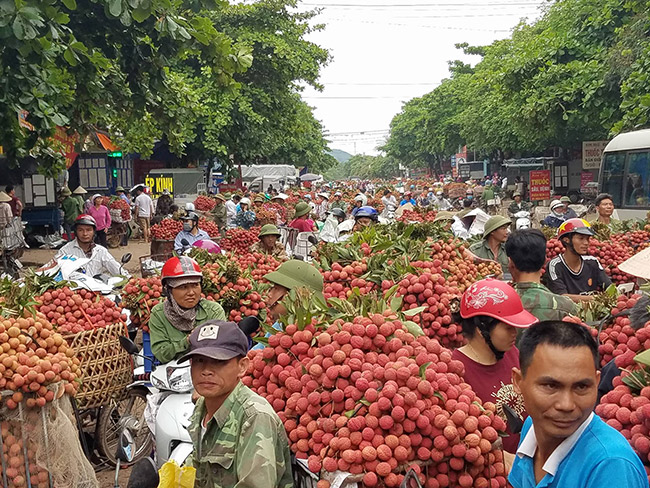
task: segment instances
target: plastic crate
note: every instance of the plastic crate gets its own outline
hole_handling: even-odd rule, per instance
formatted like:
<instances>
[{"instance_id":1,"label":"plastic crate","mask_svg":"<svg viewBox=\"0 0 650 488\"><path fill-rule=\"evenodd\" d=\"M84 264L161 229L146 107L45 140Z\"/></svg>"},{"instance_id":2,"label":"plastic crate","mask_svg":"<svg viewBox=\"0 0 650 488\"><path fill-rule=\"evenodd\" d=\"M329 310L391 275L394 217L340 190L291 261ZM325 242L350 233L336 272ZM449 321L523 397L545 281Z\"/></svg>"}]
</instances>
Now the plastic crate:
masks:
<instances>
[{"instance_id":1,"label":"plastic crate","mask_svg":"<svg viewBox=\"0 0 650 488\"><path fill-rule=\"evenodd\" d=\"M154 356L151 350L151 343L150 334L147 332L143 332L142 336L143 342L143 346L142 355L146 358L144 362L145 373L151 373L153 366L159 365L160 363Z\"/></svg>"}]
</instances>

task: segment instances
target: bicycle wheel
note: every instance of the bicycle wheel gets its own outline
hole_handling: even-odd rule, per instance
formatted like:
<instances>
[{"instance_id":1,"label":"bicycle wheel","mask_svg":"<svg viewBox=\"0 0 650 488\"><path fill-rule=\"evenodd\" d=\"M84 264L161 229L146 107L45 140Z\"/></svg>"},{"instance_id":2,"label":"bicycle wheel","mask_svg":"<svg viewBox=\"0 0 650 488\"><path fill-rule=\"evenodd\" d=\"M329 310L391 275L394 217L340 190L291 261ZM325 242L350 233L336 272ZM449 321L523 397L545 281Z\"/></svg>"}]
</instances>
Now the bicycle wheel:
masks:
<instances>
[{"instance_id":1,"label":"bicycle wheel","mask_svg":"<svg viewBox=\"0 0 650 488\"><path fill-rule=\"evenodd\" d=\"M96 434L96 444L100 452L113 465L117 464L115 456L119 434L125 425L131 426L136 443L136 450L133 461L134 463L149 454L153 448L154 438L146 423L144 415L147 402L146 397L146 390L132 389L125 399L103 408L99 416Z\"/></svg>"}]
</instances>

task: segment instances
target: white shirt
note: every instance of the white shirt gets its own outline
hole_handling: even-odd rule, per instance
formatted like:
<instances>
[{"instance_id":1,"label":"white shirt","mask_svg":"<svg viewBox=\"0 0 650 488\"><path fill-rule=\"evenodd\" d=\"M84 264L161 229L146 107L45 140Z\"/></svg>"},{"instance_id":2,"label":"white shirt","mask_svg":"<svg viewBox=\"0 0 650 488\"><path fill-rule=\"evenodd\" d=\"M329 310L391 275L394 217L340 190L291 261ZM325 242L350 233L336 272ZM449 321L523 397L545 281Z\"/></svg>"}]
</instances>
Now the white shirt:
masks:
<instances>
[{"instance_id":1,"label":"white shirt","mask_svg":"<svg viewBox=\"0 0 650 488\"><path fill-rule=\"evenodd\" d=\"M327 218L323 227L319 234L320 239L325 242L333 243L338 241L339 236L338 225L339 225L338 220L335 216L329 215Z\"/></svg>"},{"instance_id":2,"label":"white shirt","mask_svg":"<svg viewBox=\"0 0 650 488\"><path fill-rule=\"evenodd\" d=\"M228 200L225 204L227 213L227 223L228 225L232 225L237 214L237 205L232 200Z\"/></svg>"},{"instance_id":3,"label":"white shirt","mask_svg":"<svg viewBox=\"0 0 650 488\"><path fill-rule=\"evenodd\" d=\"M578 441L593 419L594 414L593 411L574 433L565 439L553 452L549 457L542 468L548 474L555 476L559 466ZM520 458L526 456L533 459L538 446L534 426L532 425L526 436L521 442L516 454Z\"/></svg>"},{"instance_id":4,"label":"white shirt","mask_svg":"<svg viewBox=\"0 0 650 488\"><path fill-rule=\"evenodd\" d=\"M151 198L145 193L141 193L140 195L135 198L135 204L138 210L137 217L142 217L146 218L151 217L153 210L153 203Z\"/></svg>"},{"instance_id":5,"label":"white shirt","mask_svg":"<svg viewBox=\"0 0 650 488\"><path fill-rule=\"evenodd\" d=\"M130 274L123 268L120 265L104 246L95 244L92 250L90 261L83 267L85 274L92 277L99 274L107 274L111 276L130 276ZM56 255L55 260L65 255L72 256L79 258L87 258L87 255L78 244L77 238L62 247Z\"/></svg>"},{"instance_id":6,"label":"white shirt","mask_svg":"<svg viewBox=\"0 0 650 488\"><path fill-rule=\"evenodd\" d=\"M387 212L393 212L397 209L398 205L396 200L394 196L390 195L389 197L384 196L381 200L385 207Z\"/></svg>"},{"instance_id":7,"label":"white shirt","mask_svg":"<svg viewBox=\"0 0 650 488\"><path fill-rule=\"evenodd\" d=\"M196 235L191 232L183 230L178 233L175 239L174 250L180 253L186 249L182 243L182 240L185 239L188 241L188 246L192 246L196 241L201 240L210 240L208 233L203 230L199 229Z\"/></svg>"}]
</instances>

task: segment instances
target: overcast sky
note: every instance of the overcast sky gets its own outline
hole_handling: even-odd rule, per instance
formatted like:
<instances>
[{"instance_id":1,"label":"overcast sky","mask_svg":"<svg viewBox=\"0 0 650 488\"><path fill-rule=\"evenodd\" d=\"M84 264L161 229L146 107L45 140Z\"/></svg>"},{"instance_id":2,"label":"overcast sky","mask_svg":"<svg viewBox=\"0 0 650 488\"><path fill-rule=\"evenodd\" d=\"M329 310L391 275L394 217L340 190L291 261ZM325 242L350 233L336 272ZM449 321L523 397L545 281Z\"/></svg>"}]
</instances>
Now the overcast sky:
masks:
<instances>
[{"instance_id":1,"label":"overcast sky","mask_svg":"<svg viewBox=\"0 0 650 488\"><path fill-rule=\"evenodd\" d=\"M487 45L495 40L508 37L512 29L524 17L528 22L540 16L539 7L546 2L534 0L329 0L325 2L306 0L299 5L302 10L323 7L323 11L314 22L326 24L325 30L311 35L310 40L329 50L333 59L321 72L321 81L325 88L321 93L307 87L302 96L315 110L316 117L323 122L325 129L330 135L330 147L353 153L376 154L375 148L382 143L388 131L391 119L400 111L404 102L429 92L448 76L448 60L458 59L475 64L480 58L471 56L466 57L454 45L465 41L471 45Z\"/></svg>"}]
</instances>

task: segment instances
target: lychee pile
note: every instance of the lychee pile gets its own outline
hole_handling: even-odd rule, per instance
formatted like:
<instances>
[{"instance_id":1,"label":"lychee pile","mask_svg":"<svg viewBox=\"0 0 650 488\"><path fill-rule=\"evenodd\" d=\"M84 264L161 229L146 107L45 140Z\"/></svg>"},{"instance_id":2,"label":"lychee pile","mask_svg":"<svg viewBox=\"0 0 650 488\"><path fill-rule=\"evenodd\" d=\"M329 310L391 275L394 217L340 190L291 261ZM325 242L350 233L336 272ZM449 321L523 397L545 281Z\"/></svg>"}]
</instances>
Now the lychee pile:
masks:
<instances>
[{"instance_id":1,"label":"lychee pile","mask_svg":"<svg viewBox=\"0 0 650 488\"><path fill-rule=\"evenodd\" d=\"M435 340L424 336L415 339L391 310L384 313L355 318L352 322L337 321L317 327L315 321L300 331L294 324L269 337L269 347L251 353L250 374L242 380L271 403L283 422L293 450L298 458L307 459L309 467L315 473L342 470L355 474L364 487L397 487L402 482L405 470L415 464L424 487L497 487L506 485L502 452L492 447L506 423L495 413L495 404L481 402L462 379L463 364L450 358L452 353ZM318 487L329 486L328 481L321 481Z\"/></svg>"}]
</instances>

